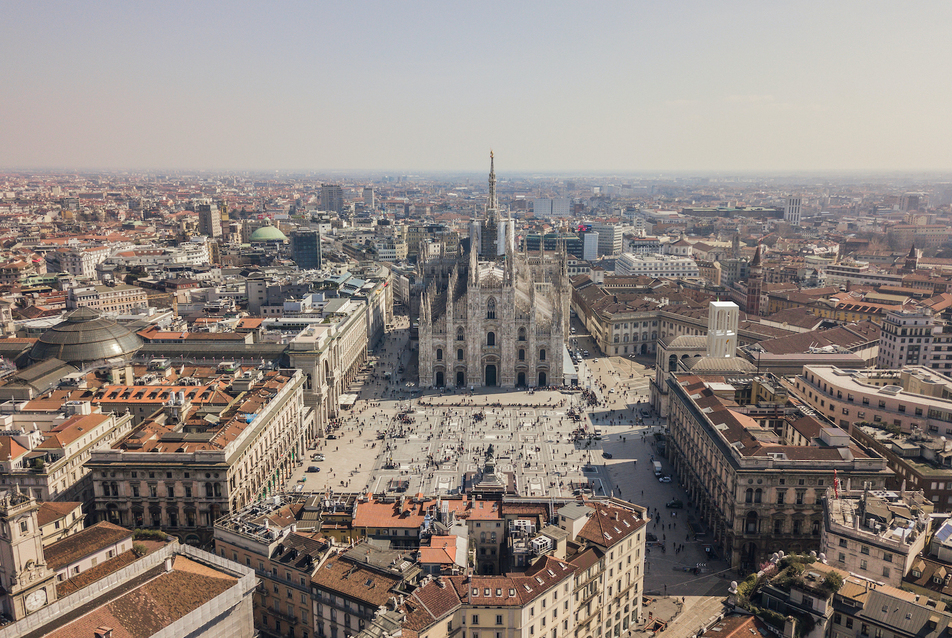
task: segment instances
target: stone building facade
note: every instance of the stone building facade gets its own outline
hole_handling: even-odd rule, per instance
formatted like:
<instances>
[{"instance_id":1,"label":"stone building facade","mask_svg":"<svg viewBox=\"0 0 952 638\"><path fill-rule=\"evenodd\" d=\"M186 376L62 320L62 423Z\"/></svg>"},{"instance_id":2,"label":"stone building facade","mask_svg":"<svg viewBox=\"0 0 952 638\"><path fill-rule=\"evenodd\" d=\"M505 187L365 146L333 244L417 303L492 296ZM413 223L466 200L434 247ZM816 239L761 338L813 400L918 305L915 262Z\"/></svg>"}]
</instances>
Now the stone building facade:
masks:
<instances>
[{"instance_id":1,"label":"stone building facade","mask_svg":"<svg viewBox=\"0 0 952 638\"><path fill-rule=\"evenodd\" d=\"M769 424L775 415L760 412L755 405L737 406L732 397L721 397L724 373L705 378L694 371L669 375L670 404L667 455L690 501L698 506L698 516L711 533L716 554L723 555L733 567L748 571L756 569L775 552L797 553L819 551L823 521L823 497L835 480L882 489L891 473L883 457L851 440L848 433L809 411L793 410L784 418L811 435L806 445L795 445Z\"/></svg>"},{"instance_id":2,"label":"stone building facade","mask_svg":"<svg viewBox=\"0 0 952 638\"><path fill-rule=\"evenodd\" d=\"M469 267L462 272L458 265L449 276L446 287L440 291L433 281L421 297L419 379L420 387L460 387L473 386L540 387L563 383L563 351L567 333L568 307L571 291L563 252L550 259L543 254L530 258L526 254L516 255L509 248L504 263L478 261L476 253L471 250Z\"/></svg>"},{"instance_id":3,"label":"stone building facade","mask_svg":"<svg viewBox=\"0 0 952 638\"><path fill-rule=\"evenodd\" d=\"M421 298L419 316L419 387L540 387L563 384L563 353L567 337L571 286L567 271L567 256L563 245L554 255L545 253L544 245L538 254L516 253L512 219L500 223L505 231L499 235L505 247L498 258L485 252L487 232L482 233L483 252L471 236L468 266L459 258L445 277L436 277L433 271ZM498 220L494 172L491 168L487 219ZM480 262L481 253L490 258Z\"/></svg>"}]
</instances>

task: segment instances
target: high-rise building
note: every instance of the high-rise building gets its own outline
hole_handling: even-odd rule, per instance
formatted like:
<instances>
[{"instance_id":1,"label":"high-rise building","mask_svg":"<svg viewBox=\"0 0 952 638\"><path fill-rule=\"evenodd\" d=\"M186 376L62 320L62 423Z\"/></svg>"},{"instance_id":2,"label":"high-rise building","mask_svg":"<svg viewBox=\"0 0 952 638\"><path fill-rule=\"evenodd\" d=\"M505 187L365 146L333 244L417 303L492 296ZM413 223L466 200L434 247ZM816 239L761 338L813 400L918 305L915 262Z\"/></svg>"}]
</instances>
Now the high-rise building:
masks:
<instances>
[{"instance_id":1,"label":"high-rise building","mask_svg":"<svg viewBox=\"0 0 952 638\"><path fill-rule=\"evenodd\" d=\"M572 200L568 198L557 198L555 199L543 198L533 200L533 215L538 218L559 217L571 217L572 213Z\"/></svg>"},{"instance_id":2,"label":"high-rise building","mask_svg":"<svg viewBox=\"0 0 952 638\"><path fill-rule=\"evenodd\" d=\"M362 193L363 201L365 206L371 209L375 208L375 193L373 187L368 186L364 188Z\"/></svg>"},{"instance_id":3,"label":"high-rise building","mask_svg":"<svg viewBox=\"0 0 952 638\"><path fill-rule=\"evenodd\" d=\"M343 209L343 195L341 186L336 184L322 184L321 189L321 209L325 211L330 211L340 213Z\"/></svg>"},{"instance_id":4,"label":"high-rise building","mask_svg":"<svg viewBox=\"0 0 952 638\"><path fill-rule=\"evenodd\" d=\"M900 199L900 209L903 211L916 211L922 208L926 198L924 193L916 192L907 192L902 195Z\"/></svg>"},{"instance_id":5,"label":"high-rise building","mask_svg":"<svg viewBox=\"0 0 952 638\"><path fill-rule=\"evenodd\" d=\"M221 218L221 214L217 204L201 204L198 206L199 222L199 232L211 238L221 237L222 233Z\"/></svg>"},{"instance_id":6,"label":"high-rise building","mask_svg":"<svg viewBox=\"0 0 952 638\"><path fill-rule=\"evenodd\" d=\"M784 220L793 226L799 226L801 217L801 211L802 197L788 197L786 202L784 214Z\"/></svg>"},{"instance_id":7,"label":"high-rise building","mask_svg":"<svg viewBox=\"0 0 952 638\"><path fill-rule=\"evenodd\" d=\"M592 221L590 225L592 231L598 233L598 254L601 256L610 256L622 253L623 249L623 239L624 227L616 223Z\"/></svg>"},{"instance_id":8,"label":"high-rise building","mask_svg":"<svg viewBox=\"0 0 952 638\"><path fill-rule=\"evenodd\" d=\"M582 259L589 261L597 260L598 254L599 232L593 231L583 233L583 248Z\"/></svg>"},{"instance_id":9,"label":"high-rise building","mask_svg":"<svg viewBox=\"0 0 952 638\"><path fill-rule=\"evenodd\" d=\"M292 232L290 237L292 257L300 269L320 269L322 266L322 259L321 240L319 231L311 229L297 229Z\"/></svg>"}]
</instances>

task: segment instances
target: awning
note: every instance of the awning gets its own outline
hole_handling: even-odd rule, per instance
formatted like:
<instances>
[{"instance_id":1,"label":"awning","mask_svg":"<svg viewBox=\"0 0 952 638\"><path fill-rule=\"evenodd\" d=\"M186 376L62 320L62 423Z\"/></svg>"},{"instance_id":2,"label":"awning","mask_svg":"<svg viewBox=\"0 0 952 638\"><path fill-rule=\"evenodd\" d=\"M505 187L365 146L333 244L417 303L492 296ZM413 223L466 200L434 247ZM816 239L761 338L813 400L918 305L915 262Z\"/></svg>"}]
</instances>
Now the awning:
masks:
<instances>
[{"instance_id":1,"label":"awning","mask_svg":"<svg viewBox=\"0 0 952 638\"><path fill-rule=\"evenodd\" d=\"M353 407L356 402L358 398L358 394L347 393L349 394L342 394L339 398L339 405L343 408L349 408Z\"/></svg>"}]
</instances>

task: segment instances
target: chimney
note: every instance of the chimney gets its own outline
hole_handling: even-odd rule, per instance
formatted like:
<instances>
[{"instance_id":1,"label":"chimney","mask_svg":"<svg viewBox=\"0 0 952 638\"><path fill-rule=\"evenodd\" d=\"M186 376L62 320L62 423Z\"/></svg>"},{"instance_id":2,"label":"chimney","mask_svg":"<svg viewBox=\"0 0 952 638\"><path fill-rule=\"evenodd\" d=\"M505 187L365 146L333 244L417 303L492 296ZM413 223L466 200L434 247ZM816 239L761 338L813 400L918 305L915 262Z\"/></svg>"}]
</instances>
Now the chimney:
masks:
<instances>
[{"instance_id":1,"label":"chimney","mask_svg":"<svg viewBox=\"0 0 952 638\"><path fill-rule=\"evenodd\" d=\"M791 616L787 616L785 619L785 622L783 630L783 638L794 638L796 634L796 626L797 622L795 618Z\"/></svg>"},{"instance_id":2,"label":"chimney","mask_svg":"<svg viewBox=\"0 0 952 638\"><path fill-rule=\"evenodd\" d=\"M94 638L112 638L112 634L113 630L111 627L99 626L94 631Z\"/></svg>"},{"instance_id":3,"label":"chimney","mask_svg":"<svg viewBox=\"0 0 952 638\"><path fill-rule=\"evenodd\" d=\"M172 571L173 569L173 558L170 556L165 559L165 572L167 573Z\"/></svg>"}]
</instances>

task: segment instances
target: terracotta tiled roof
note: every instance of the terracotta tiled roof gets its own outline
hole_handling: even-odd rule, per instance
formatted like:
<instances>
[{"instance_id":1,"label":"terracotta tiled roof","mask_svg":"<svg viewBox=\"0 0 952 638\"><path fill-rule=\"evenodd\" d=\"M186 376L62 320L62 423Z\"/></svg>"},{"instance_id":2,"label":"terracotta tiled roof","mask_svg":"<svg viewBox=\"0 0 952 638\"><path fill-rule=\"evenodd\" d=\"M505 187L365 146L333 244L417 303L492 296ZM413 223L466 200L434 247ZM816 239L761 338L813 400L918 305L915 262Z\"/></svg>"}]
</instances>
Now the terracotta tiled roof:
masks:
<instances>
[{"instance_id":1,"label":"terracotta tiled roof","mask_svg":"<svg viewBox=\"0 0 952 638\"><path fill-rule=\"evenodd\" d=\"M40 502L37 514L37 519L40 526L46 525L67 516L77 508L82 506L83 502L60 502L52 501L50 502Z\"/></svg>"},{"instance_id":2,"label":"terracotta tiled roof","mask_svg":"<svg viewBox=\"0 0 952 638\"><path fill-rule=\"evenodd\" d=\"M421 547L419 551L419 562L430 564L454 564L456 556L456 536L433 536L430 540L430 545Z\"/></svg>"},{"instance_id":3,"label":"terracotta tiled roof","mask_svg":"<svg viewBox=\"0 0 952 638\"><path fill-rule=\"evenodd\" d=\"M46 449L50 448L57 449L62 448L92 431L97 427L111 418L111 414L94 413L86 415L76 415L66 420L49 431L48 436L36 447Z\"/></svg>"},{"instance_id":4,"label":"terracotta tiled roof","mask_svg":"<svg viewBox=\"0 0 952 638\"><path fill-rule=\"evenodd\" d=\"M400 582L399 578L388 576L337 556L329 559L311 577L312 584L326 591L335 593L371 606L383 606L391 596L391 589Z\"/></svg>"},{"instance_id":5,"label":"terracotta tiled roof","mask_svg":"<svg viewBox=\"0 0 952 638\"><path fill-rule=\"evenodd\" d=\"M102 521L90 527L49 545L44 550L45 557L50 568L55 571L59 570L84 557L97 552L124 539L132 537L133 532L127 529L113 524L106 521Z\"/></svg>"},{"instance_id":6,"label":"terracotta tiled roof","mask_svg":"<svg viewBox=\"0 0 952 638\"><path fill-rule=\"evenodd\" d=\"M28 451L10 436L0 436L0 460L5 461L9 459L17 459Z\"/></svg>"},{"instance_id":7,"label":"terracotta tiled roof","mask_svg":"<svg viewBox=\"0 0 952 638\"><path fill-rule=\"evenodd\" d=\"M580 531L578 536L596 545L604 547L610 547L618 543L646 524L646 520L640 518L633 512L623 508L601 503L587 503L594 511Z\"/></svg>"}]
</instances>

